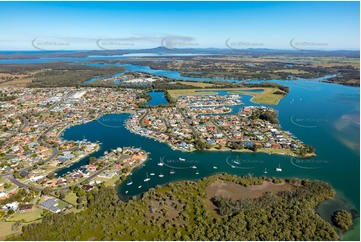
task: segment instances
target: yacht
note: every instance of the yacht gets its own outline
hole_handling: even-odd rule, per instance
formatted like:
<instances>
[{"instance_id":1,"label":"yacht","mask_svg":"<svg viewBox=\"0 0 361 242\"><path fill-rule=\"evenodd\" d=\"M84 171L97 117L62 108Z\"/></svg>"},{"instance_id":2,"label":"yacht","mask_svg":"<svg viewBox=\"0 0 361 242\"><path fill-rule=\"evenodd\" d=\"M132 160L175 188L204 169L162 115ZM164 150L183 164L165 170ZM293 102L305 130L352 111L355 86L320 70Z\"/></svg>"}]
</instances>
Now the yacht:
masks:
<instances>
[{"instance_id":1,"label":"yacht","mask_svg":"<svg viewBox=\"0 0 361 242\"><path fill-rule=\"evenodd\" d=\"M148 172L147 174L147 178L143 180L145 181L143 182L147 182L151 179L148 177Z\"/></svg>"}]
</instances>

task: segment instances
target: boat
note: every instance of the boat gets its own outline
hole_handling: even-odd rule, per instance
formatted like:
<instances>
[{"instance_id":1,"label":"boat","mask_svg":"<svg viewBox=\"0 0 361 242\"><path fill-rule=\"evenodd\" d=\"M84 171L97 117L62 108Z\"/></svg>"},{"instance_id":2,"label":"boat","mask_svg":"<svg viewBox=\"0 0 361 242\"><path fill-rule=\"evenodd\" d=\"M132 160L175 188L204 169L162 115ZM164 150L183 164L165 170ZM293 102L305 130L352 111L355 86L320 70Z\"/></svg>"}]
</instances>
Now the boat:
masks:
<instances>
[{"instance_id":1,"label":"boat","mask_svg":"<svg viewBox=\"0 0 361 242\"><path fill-rule=\"evenodd\" d=\"M199 173L197 169L197 172L194 174L198 175Z\"/></svg>"},{"instance_id":2,"label":"boat","mask_svg":"<svg viewBox=\"0 0 361 242\"><path fill-rule=\"evenodd\" d=\"M196 169L197 167L196 166L192 166L191 168Z\"/></svg>"},{"instance_id":3,"label":"boat","mask_svg":"<svg viewBox=\"0 0 361 242\"><path fill-rule=\"evenodd\" d=\"M215 166L213 166L213 169L219 169Z\"/></svg>"},{"instance_id":4,"label":"boat","mask_svg":"<svg viewBox=\"0 0 361 242\"><path fill-rule=\"evenodd\" d=\"M139 185L141 186L138 186L138 190L139 189L143 186Z\"/></svg>"},{"instance_id":5,"label":"boat","mask_svg":"<svg viewBox=\"0 0 361 242\"><path fill-rule=\"evenodd\" d=\"M165 164L163 162L159 162L158 165L159 166L163 166Z\"/></svg>"},{"instance_id":6,"label":"boat","mask_svg":"<svg viewBox=\"0 0 361 242\"><path fill-rule=\"evenodd\" d=\"M154 173L150 173L151 176L154 176L156 174Z\"/></svg>"},{"instance_id":7,"label":"boat","mask_svg":"<svg viewBox=\"0 0 361 242\"><path fill-rule=\"evenodd\" d=\"M267 174L268 173L266 168L265 167L264 174Z\"/></svg>"},{"instance_id":8,"label":"boat","mask_svg":"<svg viewBox=\"0 0 361 242\"><path fill-rule=\"evenodd\" d=\"M274 169L278 172L282 172L282 168L280 167L280 163L279 166Z\"/></svg>"},{"instance_id":9,"label":"boat","mask_svg":"<svg viewBox=\"0 0 361 242\"><path fill-rule=\"evenodd\" d=\"M231 168L235 168L235 166L231 165Z\"/></svg>"},{"instance_id":10,"label":"boat","mask_svg":"<svg viewBox=\"0 0 361 242\"><path fill-rule=\"evenodd\" d=\"M165 176L161 173L160 172L159 177L163 177Z\"/></svg>"},{"instance_id":11,"label":"boat","mask_svg":"<svg viewBox=\"0 0 361 242\"><path fill-rule=\"evenodd\" d=\"M187 160L183 158L179 158L180 161L185 161Z\"/></svg>"},{"instance_id":12,"label":"boat","mask_svg":"<svg viewBox=\"0 0 361 242\"><path fill-rule=\"evenodd\" d=\"M241 162L235 161L233 161L234 163L239 165L240 163Z\"/></svg>"},{"instance_id":13,"label":"boat","mask_svg":"<svg viewBox=\"0 0 361 242\"><path fill-rule=\"evenodd\" d=\"M128 186L133 184L133 182L131 181L125 184L128 185Z\"/></svg>"},{"instance_id":14,"label":"boat","mask_svg":"<svg viewBox=\"0 0 361 242\"><path fill-rule=\"evenodd\" d=\"M126 191L125 194L128 194L128 191Z\"/></svg>"},{"instance_id":15,"label":"boat","mask_svg":"<svg viewBox=\"0 0 361 242\"><path fill-rule=\"evenodd\" d=\"M143 182L147 182L151 179L148 177L148 172L147 174L147 178L143 180L145 181Z\"/></svg>"},{"instance_id":16,"label":"boat","mask_svg":"<svg viewBox=\"0 0 361 242\"><path fill-rule=\"evenodd\" d=\"M171 169L170 174L175 174L175 172L176 171L172 170Z\"/></svg>"}]
</instances>

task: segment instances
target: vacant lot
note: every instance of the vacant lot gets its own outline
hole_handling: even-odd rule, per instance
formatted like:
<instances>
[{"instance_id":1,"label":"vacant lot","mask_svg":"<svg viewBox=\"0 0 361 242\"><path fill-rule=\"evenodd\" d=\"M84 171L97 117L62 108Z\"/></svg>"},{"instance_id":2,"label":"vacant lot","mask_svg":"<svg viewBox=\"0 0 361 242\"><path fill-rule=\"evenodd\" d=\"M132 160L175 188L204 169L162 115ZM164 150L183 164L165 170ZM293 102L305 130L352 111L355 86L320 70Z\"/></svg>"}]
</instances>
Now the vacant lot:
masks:
<instances>
[{"instance_id":1,"label":"vacant lot","mask_svg":"<svg viewBox=\"0 0 361 242\"><path fill-rule=\"evenodd\" d=\"M235 200L239 200L251 198L256 198L260 197L266 193L266 192L270 192L277 193L281 191L286 191L290 190L295 187L287 183L283 183L275 184L271 182L264 181L262 185L254 185L246 187L229 181L217 180L210 185L206 189L206 194L205 204L207 209L213 214L217 217L221 217L216 213L216 206L212 203L211 198L218 196L222 196L228 198L234 199Z\"/></svg>"},{"instance_id":2,"label":"vacant lot","mask_svg":"<svg viewBox=\"0 0 361 242\"><path fill-rule=\"evenodd\" d=\"M195 82L189 81L183 81L178 83L191 86L203 88L212 87L214 86L214 84L202 82L197 82L193 81Z\"/></svg>"}]
</instances>

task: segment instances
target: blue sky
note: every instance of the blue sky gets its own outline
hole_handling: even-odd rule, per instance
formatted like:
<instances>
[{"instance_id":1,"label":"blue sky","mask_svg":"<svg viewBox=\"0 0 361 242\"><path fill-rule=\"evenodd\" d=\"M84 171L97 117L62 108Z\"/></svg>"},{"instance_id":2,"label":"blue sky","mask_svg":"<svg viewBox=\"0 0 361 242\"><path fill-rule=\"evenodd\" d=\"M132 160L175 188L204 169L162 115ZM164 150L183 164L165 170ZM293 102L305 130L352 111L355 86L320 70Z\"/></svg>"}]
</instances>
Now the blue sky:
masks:
<instances>
[{"instance_id":1,"label":"blue sky","mask_svg":"<svg viewBox=\"0 0 361 242\"><path fill-rule=\"evenodd\" d=\"M359 2L181 2L0 2L0 50L73 49L91 49L142 48L155 47L163 45L178 47L194 47L205 48L209 47L224 48L265 48L288 49L296 48L321 49L359 49L360 34L359 17Z\"/></svg>"}]
</instances>

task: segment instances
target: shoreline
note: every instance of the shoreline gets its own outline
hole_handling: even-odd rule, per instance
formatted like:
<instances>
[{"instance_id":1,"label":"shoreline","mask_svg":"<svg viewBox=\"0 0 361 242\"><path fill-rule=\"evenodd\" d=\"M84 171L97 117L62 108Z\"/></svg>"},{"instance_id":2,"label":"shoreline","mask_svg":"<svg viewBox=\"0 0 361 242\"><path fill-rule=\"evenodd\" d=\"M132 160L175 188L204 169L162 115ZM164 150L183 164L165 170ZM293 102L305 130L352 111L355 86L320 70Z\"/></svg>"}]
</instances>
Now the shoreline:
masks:
<instances>
[{"instance_id":1,"label":"shoreline","mask_svg":"<svg viewBox=\"0 0 361 242\"><path fill-rule=\"evenodd\" d=\"M156 141L167 144L168 146L174 150L178 150L178 151L190 153L195 151L199 151L220 152L230 152L251 153L263 153L271 155L274 154L292 157L305 158L313 157L317 155L315 154L308 154L305 156L298 156L297 154L286 152L290 150L279 149L280 152L274 152L266 150L264 150L268 148L259 148L259 150L255 152L251 150L245 149L237 150L233 150L229 148L225 148L217 149L213 147L209 149L201 150L194 149L188 150L183 150L171 145L169 142L158 139L155 137L143 134L138 133L133 129L129 127L129 120L131 119L128 119L125 125L125 128L130 132Z\"/></svg>"}]
</instances>

